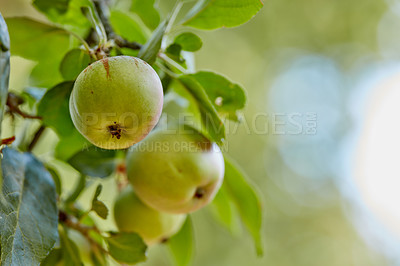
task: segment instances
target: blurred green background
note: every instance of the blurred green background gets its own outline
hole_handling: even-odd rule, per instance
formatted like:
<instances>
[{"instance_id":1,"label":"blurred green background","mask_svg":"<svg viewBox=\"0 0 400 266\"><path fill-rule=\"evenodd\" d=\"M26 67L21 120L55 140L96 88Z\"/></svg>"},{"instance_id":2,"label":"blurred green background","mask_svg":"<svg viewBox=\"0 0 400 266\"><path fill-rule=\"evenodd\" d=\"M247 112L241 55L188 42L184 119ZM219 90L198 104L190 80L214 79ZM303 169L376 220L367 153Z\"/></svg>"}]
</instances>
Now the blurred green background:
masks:
<instances>
[{"instance_id":1,"label":"blurred green background","mask_svg":"<svg viewBox=\"0 0 400 266\"><path fill-rule=\"evenodd\" d=\"M230 125L225 150L238 161L262 195L264 214L263 236L265 245L265 256L257 259L252 241L239 227L235 236L214 222L210 207L194 214L196 249L194 265L220 266L225 265L321 266L374 265L400 265L399 241L385 223L364 200L359 183L354 182L353 159L358 140L356 132L363 115L361 106L366 100L369 78L379 70L390 68L400 56L400 45L399 36L400 19L396 14L399 3L393 0L266 0L261 11L253 20L235 29L222 29L210 32L194 31L202 37L204 44L202 50L195 55L197 69L210 69L225 75L246 88L248 95L248 105L245 110L243 122L239 127ZM29 72L35 64L19 57L12 57L10 90L20 91L27 85ZM0 0L0 12L6 17L25 15L46 21L30 4L29 0ZM171 265L168 252L163 246L150 249L149 260L142 265ZM50 157L48 151L58 141L54 133L47 131L46 140L34 151L43 161ZM53 162L63 173L63 182L66 188L71 188L78 175L74 170L58 162ZM108 180L102 199L110 208L116 191L113 180ZM170 10L174 0L160 0L159 5L164 15ZM87 199L91 197L96 181L81 199L83 206L90 204ZM112 216L104 227L113 228Z\"/></svg>"}]
</instances>

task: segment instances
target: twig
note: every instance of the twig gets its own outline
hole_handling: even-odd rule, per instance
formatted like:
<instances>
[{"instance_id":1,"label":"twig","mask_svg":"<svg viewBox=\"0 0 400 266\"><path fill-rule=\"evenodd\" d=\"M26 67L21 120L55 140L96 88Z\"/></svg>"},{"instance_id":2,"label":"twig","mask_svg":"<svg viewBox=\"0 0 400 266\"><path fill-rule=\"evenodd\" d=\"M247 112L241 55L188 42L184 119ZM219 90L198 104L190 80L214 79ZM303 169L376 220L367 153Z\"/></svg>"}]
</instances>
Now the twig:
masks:
<instances>
[{"instance_id":1,"label":"twig","mask_svg":"<svg viewBox=\"0 0 400 266\"><path fill-rule=\"evenodd\" d=\"M6 105L7 105L11 114L15 113L18 114L24 118L35 119L43 119L39 116L36 116L28 114L27 114L21 110L20 111L19 105L20 105L24 102L22 98L13 93L8 93Z\"/></svg>"},{"instance_id":2,"label":"twig","mask_svg":"<svg viewBox=\"0 0 400 266\"><path fill-rule=\"evenodd\" d=\"M114 40L115 44L122 48L122 47L129 48L135 50L139 50L142 46L142 45L136 42L132 42L128 41L115 33L108 18L108 7L105 1L103 0L95 0L94 3L95 8L103 25L108 38Z\"/></svg>"},{"instance_id":3,"label":"twig","mask_svg":"<svg viewBox=\"0 0 400 266\"><path fill-rule=\"evenodd\" d=\"M100 235L101 235L101 233L99 229L95 226L87 226L82 224L77 221L75 217L71 216L64 212L64 211L60 210L59 213L59 222L63 223L63 224L72 229L81 233L90 243L98 248L103 252L107 254L109 253L108 251L104 249L101 245L90 236L90 231L93 231Z\"/></svg>"},{"instance_id":4,"label":"twig","mask_svg":"<svg viewBox=\"0 0 400 266\"><path fill-rule=\"evenodd\" d=\"M46 128L44 125L41 125L37 131L36 132L34 136L27 149L29 152L32 151L35 146L39 140L43 133Z\"/></svg>"}]
</instances>

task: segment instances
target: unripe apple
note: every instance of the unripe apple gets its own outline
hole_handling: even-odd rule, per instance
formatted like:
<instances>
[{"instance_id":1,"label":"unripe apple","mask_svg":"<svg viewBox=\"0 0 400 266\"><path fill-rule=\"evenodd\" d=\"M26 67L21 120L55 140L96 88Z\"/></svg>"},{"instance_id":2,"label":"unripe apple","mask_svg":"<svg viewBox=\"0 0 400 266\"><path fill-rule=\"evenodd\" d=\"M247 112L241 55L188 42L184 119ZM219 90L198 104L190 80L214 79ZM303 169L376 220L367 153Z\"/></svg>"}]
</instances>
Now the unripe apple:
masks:
<instances>
[{"instance_id":1,"label":"unripe apple","mask_svg":"<svg viewBox=\"0 0 400 266\"><path fill-rule=\"evenodd\" d=\"M81 72L76 81L70 97L70 112L72 120L77 130L93 144L104 149L122 149L127 148L140 141L151 131L158 121L161 114L163 102L163 91L160 79L151 66L141 59L127 56L117 56L96 61Z\"/></svg>"},{"instance_id":2,"label":"unripe apple","mask_svg":"<svg viewBox=\"0 0 400 266\"><path fill-rule=\"evenodd\" d=\"M165 129L161 129L152 133L144 140L130 149L127 158L127 175L137 194L143 202L157 210L172 213L187 213L192 212L208 204L215 196L223 181L224 171L224 161L223 156L218 146L196 131L185 129L178 130L178 133L171 133Z\"/></svg>"},{"instance_id":3,"label":"unripe apple","mask_svg":"<svg viewBox=\"0 0 400 266\"><path fill-rule=\"evenodd\" d=\"M127 186L118 196L115 202L114 209L114 219L120 231L127 232L135 232L141 236L145 242L149 245L160 243L169 238L179 231L183 224L187 216L183 214L175 214L163 213L153 209L144 204L140 200L135 194L131 186Z\"/></svg>"}]
</instances>

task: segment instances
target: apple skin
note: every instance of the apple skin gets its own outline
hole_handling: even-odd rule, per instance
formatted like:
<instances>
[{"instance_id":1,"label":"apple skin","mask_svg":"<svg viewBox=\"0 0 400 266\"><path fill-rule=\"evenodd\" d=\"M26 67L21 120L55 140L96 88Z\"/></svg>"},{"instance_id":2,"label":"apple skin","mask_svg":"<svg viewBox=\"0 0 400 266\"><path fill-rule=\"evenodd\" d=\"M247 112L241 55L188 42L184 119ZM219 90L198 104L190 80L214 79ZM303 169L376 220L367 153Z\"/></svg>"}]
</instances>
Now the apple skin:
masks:
<instances>
[{"instance_id":1,"label":"apple skin","mask_svg":"<svg viewBox=\"0 0 400 266\"><path fill-rule=\"evenodd\" d=\"M197 210L203 207L212 201L222 184L224 175L224 161L223 156L218 146L196 131L186 128L178 130L178 133L172 133L167 129L158 129L154 131L144 140L130 149L127 158L127 175L137 194L142 201L153 208L160 211L172 213L189 213Z\"/></svg>"},{"instance_id":2,"label":"apple skin","mask_svg":"<svg viewBox=\"0 0 400 266\"><path fill-rule=\"evenodd\" d=\"M114 205L114 219L120 231L125 232L135 232L141 236L147 245L152 245L163 242L178 232L182 226L186 218L186 214L175 214L163 213L153 209L144 204L136 195L131 186L128 185L118 196Z\"/></svg>"},{"instance_id":3,"label":"apple skin","mask_svg":"<svg viewBox=\"0 0 400 266\"><path fill-rule=\"evenodd\" d=\"M96 61L81 72L76 81L70 97L70 112L73 123L79 132L94 145L106 149L125 149L142 140L151 131L158 121L162 111L163 101L163 88L160 80L153 68L144 61L138 58L127 56L115 56Z\"/></svg>"}]
</instances>

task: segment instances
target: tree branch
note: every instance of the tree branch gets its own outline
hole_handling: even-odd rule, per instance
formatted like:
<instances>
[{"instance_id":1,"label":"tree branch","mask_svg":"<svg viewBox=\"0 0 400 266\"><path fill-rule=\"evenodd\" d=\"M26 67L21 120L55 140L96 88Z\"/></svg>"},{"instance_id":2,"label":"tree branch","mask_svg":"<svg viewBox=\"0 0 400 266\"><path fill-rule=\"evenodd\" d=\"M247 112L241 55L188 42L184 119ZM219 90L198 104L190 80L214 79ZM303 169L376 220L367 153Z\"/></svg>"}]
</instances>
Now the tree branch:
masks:
<instances>
[{"instance_id":1,"label":"tree branch","mask_svg":"<svg viewBox=\"0 0 400 266\"><path fill-rule=\"evenodd\" d=\"M43 125L42 124L36 132L34 136L27 149L29 152L32 151L35 146L39 140L43 133L46 127Z\"/></svg>"},{"instance_id":2,"label":"tree branch","mask_svg":"<svg viewBox=\"0 0 400 266\"><path fill-rule=\"evenodd\" d=\"M106 32L108 38L114 40L115 44L120 47L123 48L121 47L129 48L135 50L139 50L142 46L142 45L136 42L130 42L126 40L120 36L115 33L108 18L109 13L107 4L106 4L105 0L95 0L94 3L95 8L103 25Z\"/></svg>"},{"instance_id":3,"label":"tree branch","mask_svg":"<svg viewBox=\"0 0 400 266\"><path fill-rule=\"evenodd\" d=\"M24 101L21 97L13 93L8 93L6 105L7 105L11 114L15 113L18 114L24 118L35 119L43 119L39 116L36 116L28 114L27 114L21 110L20 111L19 105L21 105Z\"/></svg>"}]
</instances>

